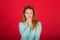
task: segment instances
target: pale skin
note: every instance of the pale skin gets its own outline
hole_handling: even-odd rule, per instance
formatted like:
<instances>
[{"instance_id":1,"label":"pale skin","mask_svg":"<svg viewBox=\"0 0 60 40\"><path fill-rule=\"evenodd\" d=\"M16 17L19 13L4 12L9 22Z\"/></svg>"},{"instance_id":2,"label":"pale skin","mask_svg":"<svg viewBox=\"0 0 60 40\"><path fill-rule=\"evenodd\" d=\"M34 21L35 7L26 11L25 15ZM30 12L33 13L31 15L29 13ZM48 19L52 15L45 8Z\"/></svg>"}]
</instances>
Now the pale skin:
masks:
<instances>
[{"instance_id":1,"label":"pale skin","mask_svg":"<svg viewBox=\"0 0 60 40\"><path fill-rule=\"evenodd\" d=\"M32 9L26 9L25 11L25 15L27 23L28 23L28 27L29 27L33 24L32 23L33 11Z\"/></svg>"}]
</instances>

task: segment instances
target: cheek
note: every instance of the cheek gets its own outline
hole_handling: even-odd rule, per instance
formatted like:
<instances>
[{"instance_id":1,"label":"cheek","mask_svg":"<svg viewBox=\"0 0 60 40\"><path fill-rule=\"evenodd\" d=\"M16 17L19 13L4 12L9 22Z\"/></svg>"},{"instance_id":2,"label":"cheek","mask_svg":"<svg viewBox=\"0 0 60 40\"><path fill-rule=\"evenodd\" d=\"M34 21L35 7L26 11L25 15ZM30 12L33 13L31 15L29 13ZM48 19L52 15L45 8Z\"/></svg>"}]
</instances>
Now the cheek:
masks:
<instances>
[{"instance_id":1,"label":"cheek","mask_svg":"<svg viewBox=\"0 0 60 40\"><path fill-rule=\"evenodd\" d=\"M28 18L28 14L25 14L26 18Z\"/></svg>"},{"instance_id":2,"label":"cheek","mask_svg":"<svg viewBox=\"0 0 60 40\"><path fill-rule=\"evenodd\" d=\"M33 16L34 15L30 15L31 19Z\"/></svg>"}]
</instances>

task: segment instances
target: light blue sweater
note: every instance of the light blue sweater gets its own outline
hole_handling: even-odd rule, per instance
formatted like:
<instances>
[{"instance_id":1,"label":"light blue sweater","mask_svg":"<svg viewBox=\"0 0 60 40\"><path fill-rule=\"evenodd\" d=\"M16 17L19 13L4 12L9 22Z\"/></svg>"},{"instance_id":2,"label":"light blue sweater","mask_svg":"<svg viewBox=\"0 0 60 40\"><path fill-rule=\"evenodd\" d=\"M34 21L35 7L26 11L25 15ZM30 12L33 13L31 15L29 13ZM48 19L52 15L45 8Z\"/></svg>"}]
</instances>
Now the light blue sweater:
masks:
<instances>
[{"instance_id":1,"label":"light blue sweater","mask_svg":"<svg viewBox=\"0 0 60 40\"><path fill-rule=\"evenodd\" d=\"M21 40L39 40L40 39L40 35L42 30L42 27L41 22L38 22L37 24L37 28L32 31L32 30L31 26L29 29L28 26L26 20L24 23L22 22L19 23L19 31L21 35Z\"/></svg>"}]
</instances>

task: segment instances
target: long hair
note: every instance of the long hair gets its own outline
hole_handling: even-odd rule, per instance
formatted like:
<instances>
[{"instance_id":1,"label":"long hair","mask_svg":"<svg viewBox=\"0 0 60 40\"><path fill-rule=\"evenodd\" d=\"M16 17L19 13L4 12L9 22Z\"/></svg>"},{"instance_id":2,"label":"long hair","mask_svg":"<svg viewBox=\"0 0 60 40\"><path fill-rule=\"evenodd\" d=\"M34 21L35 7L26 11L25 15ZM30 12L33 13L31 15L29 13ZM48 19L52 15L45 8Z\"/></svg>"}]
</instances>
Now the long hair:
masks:
<instances>
[{"instance_id":1,"label":"long hair","mask_svg":"<svg viewBox=\"0 0 60 40\"><path fill-rule=\"evenodd\" d=\"M26 6L23 11L23 17L22 22L25 22L26 20L25 13L26 9L32 9L33 11L32 23L32 29L33 31L36 27L37 21L36 17L35 12L32 6Z\"/></svg>"}]
</instances>

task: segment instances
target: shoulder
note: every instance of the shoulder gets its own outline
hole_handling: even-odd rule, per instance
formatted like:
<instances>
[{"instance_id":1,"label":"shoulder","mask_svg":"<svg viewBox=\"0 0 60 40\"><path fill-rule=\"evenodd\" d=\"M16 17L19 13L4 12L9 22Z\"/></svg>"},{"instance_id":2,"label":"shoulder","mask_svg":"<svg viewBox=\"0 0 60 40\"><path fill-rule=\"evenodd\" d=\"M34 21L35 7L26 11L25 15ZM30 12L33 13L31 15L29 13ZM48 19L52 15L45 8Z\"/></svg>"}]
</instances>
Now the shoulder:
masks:
<instances>
[{"instance_id":1,"label":"shoulder","mask_svg":"<svg viewBox=\"0 0 60 40\"><path fill-rule=\"evenodd\" d=\"M19 22L19 24L23 24L23 22Z\"/></svg>"},{"instance_id":2,"label":"shoulder","mask_svg":"<svg viewBox=\"0 0 60 40\"><path fill-rule=\"evenodd\" d=\"M37 28L41 28L42 24L39 20L37 23Z\"/></svg>"},{"instance_id":3,"label":"shoulder","mask_svg":"<svg viewBox=\"0 0 60 40\"><path fill-rule=\"evenodd\" d=\"M41 21L39 21L38 20L37 25L41 25Z\"/></svg>"},{"instance_id":4,"label":"shoulder","mask_svg":"<svg viewBox=\"0 0 60 40\"><path fill-rule=\"evenodd\" d=\"M25 24L23 22L19 22L19 27L21 27Z\"/></svg>"},{"instance_id":5,"label":"shoulder","mask_svg":"<svg viewBox=\"0 0 60 40\"><path fill-rule=\"evenodd\" d=\"M24 22L19 22L19 29L21 29L21 30L25 28Z\"/></svg>"}]
</instances>

